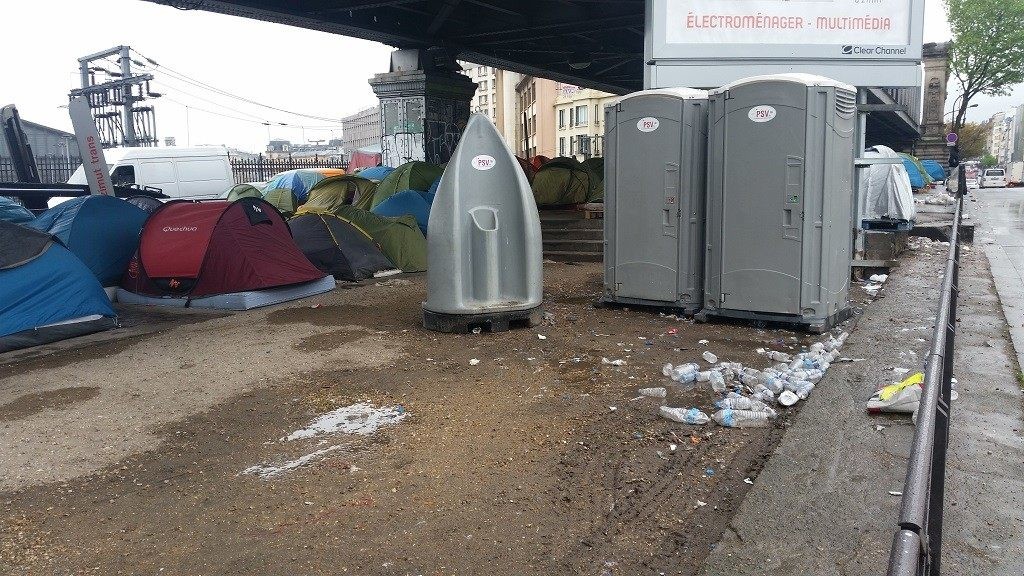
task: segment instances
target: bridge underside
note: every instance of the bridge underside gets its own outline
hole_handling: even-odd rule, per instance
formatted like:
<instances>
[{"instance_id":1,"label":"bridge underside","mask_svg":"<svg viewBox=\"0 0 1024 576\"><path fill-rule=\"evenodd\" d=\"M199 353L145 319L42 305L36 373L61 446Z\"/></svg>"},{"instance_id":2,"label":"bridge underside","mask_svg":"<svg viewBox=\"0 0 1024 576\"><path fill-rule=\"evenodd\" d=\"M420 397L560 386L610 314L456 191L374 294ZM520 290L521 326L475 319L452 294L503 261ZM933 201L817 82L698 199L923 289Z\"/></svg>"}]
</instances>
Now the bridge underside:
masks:
<instances>
[{"instance_id":1,"label":"bridge underside","mask_svg":"<svg viewBox=\"0 0 1024 576\"><path fill-rule=\"evenodd\" d=\"M443 47L458 58L513 71L620 94L643 89L645 0L228 0L146 0L180 9L197 9L307 28L380 42L400 48ZM909 113L877 112L870 115L867 141L903 148L917 137L916 109L910 108ZM885 97L869 96L869 102L886 103Z\"/></svg>"}]
</instances>

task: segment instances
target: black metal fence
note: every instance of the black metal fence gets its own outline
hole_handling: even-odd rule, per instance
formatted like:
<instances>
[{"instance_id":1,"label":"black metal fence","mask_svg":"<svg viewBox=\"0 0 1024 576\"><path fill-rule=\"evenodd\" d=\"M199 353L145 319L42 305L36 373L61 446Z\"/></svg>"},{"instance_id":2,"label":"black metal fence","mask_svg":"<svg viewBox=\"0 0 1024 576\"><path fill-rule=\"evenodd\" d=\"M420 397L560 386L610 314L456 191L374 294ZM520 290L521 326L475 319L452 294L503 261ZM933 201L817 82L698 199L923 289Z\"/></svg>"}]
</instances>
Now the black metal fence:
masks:
<instances>
[{"instance_id":1,"label":"black metal fence","mask_svg":"<svg viewBox=\"0 0 1024 576\"><path fill-rule=\"evenodd\" d=\"M898 527L894 539L889 561L887 576L939 576L940 570L945 473L949 431L950 399L957 309L960 249L958 244L963 198L961 194L957 201L937 314L930 351L926 365L923 395L919 405L917 424L909 460ZM966 190L966 181L961 177L960 192Z\"/></svg>"},{"instance_id":2,"label":"black metal fence","mask_svg":"<svg viewBox=\"0 0 1024 576\"><path fill-rule=\"evenodd\" d=\"M47 184L60 183L66 183L72 174L81 164L81 160L76 157L69 158L61 156L45 156L34 158L42 181ZM18 180L11 158L0 157L0 182L13 182Z\"/></svg>"},{"instance_id":3,"label":"black metal fence","mask_svg":"<svg viewBox=\"0 0 1024 576\"><path fill-rule=\"evenodd\" d=\"M278 173L286 170L316 168L347 168L347 162L341 162L327 158L314 157L273 159L264 157L261 155L254 158L231 158L231 162L235 183L254 182L260 182L268 180Z\"/></svg>"}]
</instances>

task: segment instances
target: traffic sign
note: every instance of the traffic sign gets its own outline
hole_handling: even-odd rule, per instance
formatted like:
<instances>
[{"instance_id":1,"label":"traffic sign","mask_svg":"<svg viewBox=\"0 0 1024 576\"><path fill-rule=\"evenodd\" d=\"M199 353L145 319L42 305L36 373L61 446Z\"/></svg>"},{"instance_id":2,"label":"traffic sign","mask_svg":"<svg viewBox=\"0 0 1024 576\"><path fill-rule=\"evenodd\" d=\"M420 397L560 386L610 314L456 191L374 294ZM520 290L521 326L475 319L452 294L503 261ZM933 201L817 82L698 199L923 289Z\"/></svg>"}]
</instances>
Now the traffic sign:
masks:
<instances>
[{"instance_id":1,"label":"traffic sign","mask_svg":"<svg viewBox=\"0 0 1024 576\"><path fill-rule=\"evenodd\" d=\"M958 139L958 135L956 133L952 132L946 135L946 141L951 144L952 144L956 143Z\"/></svg>"}]
</instances>

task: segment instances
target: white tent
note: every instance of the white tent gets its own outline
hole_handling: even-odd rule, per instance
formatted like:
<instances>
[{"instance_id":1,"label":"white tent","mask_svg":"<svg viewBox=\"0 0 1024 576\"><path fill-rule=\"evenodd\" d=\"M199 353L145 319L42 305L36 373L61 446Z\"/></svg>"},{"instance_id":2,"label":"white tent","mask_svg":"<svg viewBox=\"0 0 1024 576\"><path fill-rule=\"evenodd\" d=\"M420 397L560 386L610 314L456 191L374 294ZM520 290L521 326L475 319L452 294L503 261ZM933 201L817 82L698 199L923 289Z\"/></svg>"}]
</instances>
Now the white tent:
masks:
<instances>
[{"instance_id":1,"label":"white tent","mask_svg":"<svg viewBox=\"0 0 1024 576\"><path fill-rule=\"evenodd\" d=\"M891 164L874 164L862 170L859 189L860 207L860 215L863 220L874 220L883 219L911 221L915 219L915 211L912 190L909 177L899 155L887 146L878 145L867 149L864 154L864 158L893 158L899 162Z\"/></svg>"}]
</instances>

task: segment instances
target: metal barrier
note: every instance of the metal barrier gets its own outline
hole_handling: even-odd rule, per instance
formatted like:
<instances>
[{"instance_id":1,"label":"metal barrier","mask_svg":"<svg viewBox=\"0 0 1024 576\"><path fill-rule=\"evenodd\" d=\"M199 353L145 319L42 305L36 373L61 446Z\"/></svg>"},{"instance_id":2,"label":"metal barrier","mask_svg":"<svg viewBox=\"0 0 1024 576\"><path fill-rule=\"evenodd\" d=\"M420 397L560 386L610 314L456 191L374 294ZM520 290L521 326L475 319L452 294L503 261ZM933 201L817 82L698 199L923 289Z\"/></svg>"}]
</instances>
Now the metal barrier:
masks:
<instances>
[{"instance_id":1,"label":"metal barrier","mask_svg":"<svg viewBox=\"0 0 1024 576\"><path fill-rule=\"evenodd\" d=\"M954 343L956 330L956 311L959 288L959 231L964 196L959 195L957 199L948 255L941 289L940 302L924 376L924 391L919 406L916 430L908 465L898 529L895 535L889 561L887 576L939 576L940 570L946 456L949 433L949 415ZM959 191L967 189L961 172Z\"/></svg>"}]
</instances>

